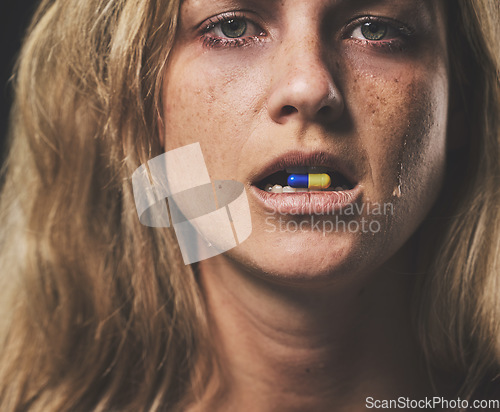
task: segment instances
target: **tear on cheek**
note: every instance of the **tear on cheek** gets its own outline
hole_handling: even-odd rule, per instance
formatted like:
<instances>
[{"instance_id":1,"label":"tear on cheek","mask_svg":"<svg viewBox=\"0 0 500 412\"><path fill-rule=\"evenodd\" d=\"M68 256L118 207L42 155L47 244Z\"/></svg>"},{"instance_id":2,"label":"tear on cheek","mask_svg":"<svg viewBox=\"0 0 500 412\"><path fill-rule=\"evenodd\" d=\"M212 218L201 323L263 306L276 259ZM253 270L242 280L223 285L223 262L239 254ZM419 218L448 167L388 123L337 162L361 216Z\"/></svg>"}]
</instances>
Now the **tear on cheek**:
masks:
<instances>
[{"instance_id":1,"label":"tear on cheek","mask_svg":"<svg viewBox=\"0 0 500 412\"><path fill-rule=\"evenodd\" d=\"M404 196L407 192L424 188L427 194L431 195L435 188L440 186L444 173L446 158L446 133L444 124L437 120L434 115L436 111L432 109L432 105L425 105L418 110L413 111L413 115L409 119L407 132L402 137L398 162L396 169L394 196L399 197Z\"/></svg>"}]
</instances>

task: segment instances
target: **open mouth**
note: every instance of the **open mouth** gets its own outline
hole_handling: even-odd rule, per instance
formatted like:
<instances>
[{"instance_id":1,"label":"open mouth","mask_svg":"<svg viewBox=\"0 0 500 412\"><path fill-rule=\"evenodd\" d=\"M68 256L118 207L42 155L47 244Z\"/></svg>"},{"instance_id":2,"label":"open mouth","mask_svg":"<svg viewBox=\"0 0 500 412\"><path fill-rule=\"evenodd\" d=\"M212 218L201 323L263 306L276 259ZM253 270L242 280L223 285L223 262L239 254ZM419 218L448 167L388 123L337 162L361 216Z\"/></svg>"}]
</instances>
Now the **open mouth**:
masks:
<instances>
[{"instance_id":1,"label":"open mouth","mask_svg":"<svg viewBox=\"0 0 500 412\"><path fill-rule=\"evenodd\" d=\"M339 192L351 190L356 186L345 176L342 173L323 166L294 166L280 170L269 175L255 184L256 187L268 193L292 193L315 192Z\"/></svg>"},{"instance_id":2,"label":"open mouth","mask_svg":"<svg viewBox=\"0 0 500 412\"><path fill-rule=\"evenodd\" d=\"M360 174L354 163L348 159L339 157L326 152L316 152L290 151L280 156L276 156L256 174L250 177L251 187L256 199L267 211L295 215L325 214L340 211L345 207L362 201L362 187L359 183Z\"/></svg>"}]
</instances>

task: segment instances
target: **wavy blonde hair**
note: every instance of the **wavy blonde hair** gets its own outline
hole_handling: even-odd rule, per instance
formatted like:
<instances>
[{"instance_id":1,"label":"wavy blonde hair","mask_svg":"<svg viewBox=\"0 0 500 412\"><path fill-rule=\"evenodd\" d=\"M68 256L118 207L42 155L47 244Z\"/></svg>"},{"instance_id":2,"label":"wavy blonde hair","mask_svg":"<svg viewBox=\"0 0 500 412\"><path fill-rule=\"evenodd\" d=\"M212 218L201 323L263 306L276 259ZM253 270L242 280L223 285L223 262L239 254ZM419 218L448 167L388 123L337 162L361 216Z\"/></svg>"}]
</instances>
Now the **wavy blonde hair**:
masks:
<instances>
[{"instance_id":1,"label":"wavy blonde hair","mask_svg":"<svg viewBox=\"0 0 500 412\"><path fill-rule=\"evenodd\" d=\"M130 175L141 164L160 152L157 119L163 70L174 39L180 1L108 0L44 0L40 5L24 42L15 76L15 100L11 120L12 147L7 162L1 209L1 292L0 410L5 411L31 410L50 411L73 410L159 410L160 406L172 410L199 384L202 361L211 359L205 352L203 308L192 269L183 265L171 231L150 229L141 225L136 215Z\"/></svg>"},{"instance_id":2,"label":"wavy blonde hair","mask_svg":"<svg viewBox=\"0 0 500 412\"><path fill-rule=\"evenodd\" d=\"M147 228L138 222L131 186L131 174L140 165L161 152L158 136L161 109L160 92L168 56L174 42L180 1L140 0L43 0L29 28L14 75L15 101L11 116L11 147L6 164L0 208L0 407L1 411L180 410L202 395L216 368L204 306L193 268L183 265L172 231ZM450 46L457 73L456 84L462 86L463 106L474 134L467 149L468 189L456 195L460 202L446 207L445 233L429 273L417 290L417 318L427 362L436 369L458 372L461 379L460 393L470 397L480 384L499 371L499 248L500 236L499 195L500 107L499 84L500 52L496 44L495 26L500 20L499 5L494 1L463 0L449 4L456 27L450 27Z\"/></svg>"},{"instance_id":3,"label":"wavy blonde hair","mask_svg":"<svg viewBox=\"0 0 500 412\"><path fill-rule=\"evenodd\" d=\"M426 224L442 232L430 245L432 258L426 276L421 277L415 295L415 318L423 350L429 369L457 378L457 392L462 398L500 396L500 92L500 48L497 43L500 36L500 2L483 0L448 0L448 41L450 52L452 95L458 103L454 108L462 118L468 120L464 125L456 116L454 120L467 131L467 143L463 149L450 152L447 182L443 195L446 200L442 202ZM461 131L452 127L454 133Z\"/></svg>"}]
</instances>

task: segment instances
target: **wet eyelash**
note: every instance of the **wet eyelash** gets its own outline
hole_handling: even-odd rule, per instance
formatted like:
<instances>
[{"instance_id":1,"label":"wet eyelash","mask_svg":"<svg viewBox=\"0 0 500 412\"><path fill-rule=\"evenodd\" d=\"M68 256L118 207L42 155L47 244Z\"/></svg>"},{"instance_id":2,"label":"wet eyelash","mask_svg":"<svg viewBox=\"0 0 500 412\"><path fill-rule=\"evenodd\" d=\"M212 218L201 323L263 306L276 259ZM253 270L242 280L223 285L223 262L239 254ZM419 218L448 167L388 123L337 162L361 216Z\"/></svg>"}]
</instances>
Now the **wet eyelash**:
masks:
<instances>
[{"instance_id":1,"label":"wet eyelash","mask_svg":"<svg viewBox=\"0 0 500 412\"><path fill-rule=\"evenodd\" d=\"M219 24L232 19L245 19L245 17L236 12L232 11L233 12L227 12L210 18L202 25L204 26L203 30L204 34Z\"/></svg>"},{"instance_id":2,"label":"wet eyelash","mask_svg":"<svg viewBox=\"0 0 500 412\"><path fill-rule=\"evenodd\" d=\"M261 41L259 37L255 36L243 38L236 38L232 39L228 38L219 38L210 36L202 35L201 37L202 45L206 47L240 47Z\"/></svg>"},{"instance_id":3,"label":"wet eyelash","mask_svg":"<svg viewBox=\"0 0 500 412\"><path fill-rule=\"evenodd\" d=\"M265 36L264 30L260 29L259 25L255 23L240 13L233 11L232 12L228 12L212 17L202 24L203 27L200 38L203 46L211 48L224 47L240 47L261 41L263 40L262 37L256 36L248 36L236 38L229 38L217 37L209 35L210 31L219 25L227 21L234 19L243 20L251 23L261 30L260 36Z\"/></svg>"},{"instance_id":4,"label":"wet eyelash","mask_svg":"<svg viewBox=\"0 0 500 412\"><path fill-rule=\"evenodd\" d=\"M391 52L400 52L405 50L409 43L414 33L414 29L396 20L371 16L364 16L353 20L346 26L345 31L346 35L343 37L349 38L370 47L376 48ZM353 38L352 34L356 28L360 27L367 23L375 23L384 25L393 30L398 34L397 38L386 40L374 40Z\"/></svg>"}]
</instances>

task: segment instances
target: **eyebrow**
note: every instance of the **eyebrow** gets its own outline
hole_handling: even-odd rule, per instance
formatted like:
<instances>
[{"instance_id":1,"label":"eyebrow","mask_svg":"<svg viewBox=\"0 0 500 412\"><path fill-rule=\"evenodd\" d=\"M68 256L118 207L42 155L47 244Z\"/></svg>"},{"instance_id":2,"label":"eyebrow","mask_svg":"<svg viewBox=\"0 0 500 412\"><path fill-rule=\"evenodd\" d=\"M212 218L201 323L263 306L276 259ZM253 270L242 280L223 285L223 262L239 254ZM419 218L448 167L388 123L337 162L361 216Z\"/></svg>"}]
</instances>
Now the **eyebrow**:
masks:
<instances>
[{"instance_id":1,"label":"eyebrow","mask_svg":"<svg viewBox=\"0 0 500 412\"><path fill-rule=\"evenodd\" d=\"M394 4L400 6L410 6L414 9L421 10L431 14L435 14L436 7L442 2L439 0L332 0L331 4L333 8L348 10L360 9L361 8Z\"/></svg>"},{"instance_id":2,"label":"eyebrow","mask_svg":"<svg viewBox=\"0 0 500 412\"><path fill-rule=\"evenodd\" d=\"M435 3L440 1L432 0L331 0L331 6L341 6L345 4L349 5L353 5L357 6L359 4L363 6L370 5L374 3L378 3L391 2L400 3L405 1L412 4L418 3L426 5L428 7ZM267 4L272 3L282 2L286 3L287 0L227 0L227 3L232 3L236 4L244 2L247 3L263 3ZM185 4L189 4L201 0L181 0L181 7Z\"/></svg>"},{"instance_id":3,"label":"eyebrow","mask_svg":"<svg viewBox=\"0 0 500 412\"><path fill-rule=\"evenodd\" d=\"M357 10L361 10L364 8L380 6L388 6L392 5L410 9L419 14L424 16L428 22L435 21L437 14L437 10L443 1L440 0L330 0L324 4L331 14L336 12L347 13L351 13ZM255 5L259 7L275 7L274 5L279 2L283 8L287 8L287 0L217 0L216 5L228 8L240 8L246 5ZM196 7L194 8L204 8L208 3L212 3L213 0L181 0L180 17L182 22L187 13L184 8ZM307 0L302 1L307 2Z\"/></svg>"}]
</instances>

